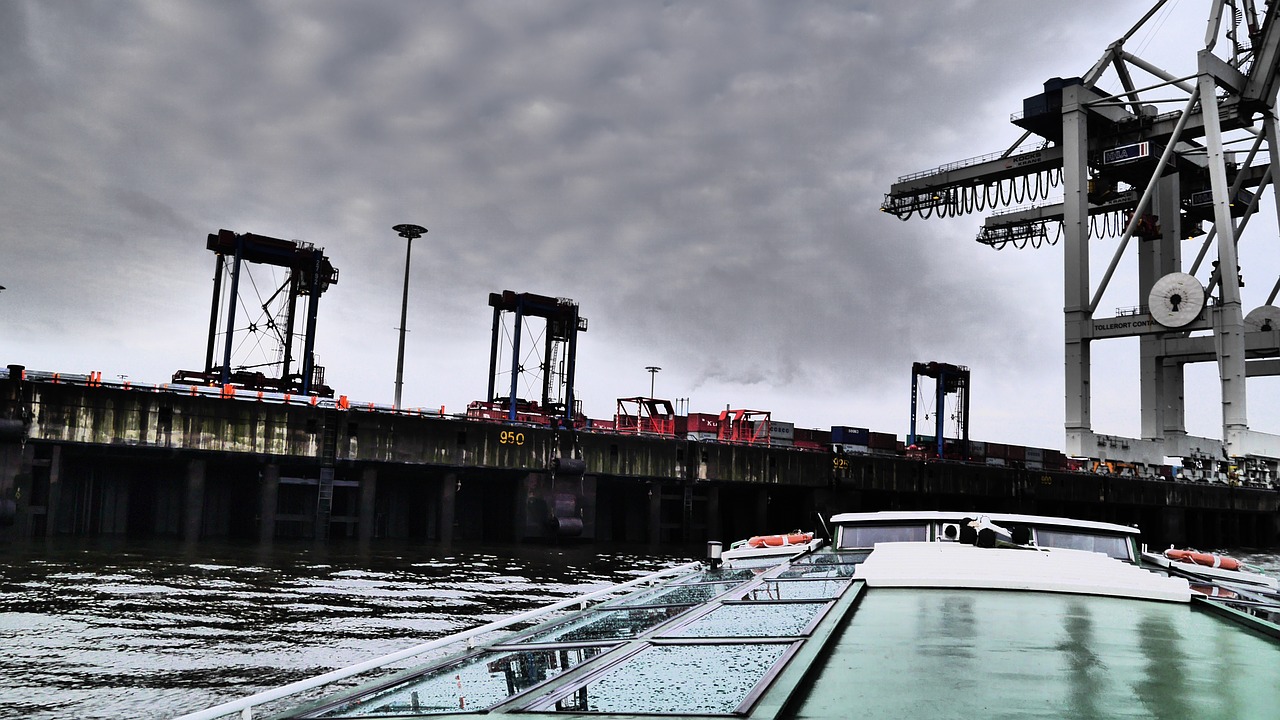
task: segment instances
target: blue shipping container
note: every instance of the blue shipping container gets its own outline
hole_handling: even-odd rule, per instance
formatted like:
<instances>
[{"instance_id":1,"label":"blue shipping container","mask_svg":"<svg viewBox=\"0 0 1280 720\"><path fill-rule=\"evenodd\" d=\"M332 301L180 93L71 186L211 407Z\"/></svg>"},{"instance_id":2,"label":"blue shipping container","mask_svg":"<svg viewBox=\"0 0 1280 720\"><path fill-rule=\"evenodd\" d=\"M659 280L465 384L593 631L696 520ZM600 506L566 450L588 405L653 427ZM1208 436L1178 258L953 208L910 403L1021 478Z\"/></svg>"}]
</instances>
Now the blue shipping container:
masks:
<instances>
[{"instance_id":1,"label":"blue shipping container","mask_svg":"<svg viewBox=\"0 0 1280 720\"><path fill-rule=\"evenodd\" d=\"M869 438L869 430L865 428L842 426L831 426L831 442L835 444L867 445Z\"/></svg>"}]
</instances>

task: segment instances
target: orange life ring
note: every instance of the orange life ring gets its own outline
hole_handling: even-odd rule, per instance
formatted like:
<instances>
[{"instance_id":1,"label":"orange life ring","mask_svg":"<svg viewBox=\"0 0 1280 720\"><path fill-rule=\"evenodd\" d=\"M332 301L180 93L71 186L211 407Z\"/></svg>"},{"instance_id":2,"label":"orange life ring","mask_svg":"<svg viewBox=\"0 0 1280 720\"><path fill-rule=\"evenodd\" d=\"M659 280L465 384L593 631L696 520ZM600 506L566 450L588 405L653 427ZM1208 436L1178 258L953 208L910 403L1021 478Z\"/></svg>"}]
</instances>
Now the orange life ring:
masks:
<instances>
[{"instance_id":1,"label":"orange life ring","mask_svg":"<svg viewBox=\"0 0 1280 720\"><path fill-rule=\"evenodd\" d=\"M1166 558L1180 562L1228 570L1238 570L1241 565L1240 561L1229 557L1187 550L1179 550L1170 548L1163 553Z\"/></svg>"},{"instance_id":2,"label":"orange life ring","mask_svg":"<svg viewBox=\"0 0 1280 720\"><path fill-rule=\"evenodd\" d=\"M784 535L754 536L748 540L748 545L755 548L770 547L779 547L791 545L799 545L807 543L813 539L813 533L793 533Z\"/></svg>"}]
</instances>

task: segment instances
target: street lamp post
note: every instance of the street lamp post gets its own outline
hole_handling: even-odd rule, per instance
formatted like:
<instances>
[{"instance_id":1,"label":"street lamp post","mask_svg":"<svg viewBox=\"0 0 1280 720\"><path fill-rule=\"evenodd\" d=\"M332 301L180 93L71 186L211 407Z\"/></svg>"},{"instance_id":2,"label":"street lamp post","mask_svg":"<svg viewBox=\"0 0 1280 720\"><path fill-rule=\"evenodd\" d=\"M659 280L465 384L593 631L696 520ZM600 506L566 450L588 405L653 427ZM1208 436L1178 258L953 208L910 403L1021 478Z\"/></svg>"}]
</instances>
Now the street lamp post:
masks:
<instances>
[{"instance_id":1,"label":"street lamp post","mask_svg":"<svg viewBox=\"0 0 1280 720\"><path fill-rule=\"evenodd\" d=\"M648 366L645 368L651 375L651 386L649 399L654 399L654 382L656 375L662 368L655 366Z\"/></svg>"},{"instance_id":2,"label":"street lamp post","mask_svg":"<svg viewBox=\"0 0 1280 720\"><path fill-rule=\"evenodd\" d=\"M411 224L400 224L392 227L398 234L407 240L401 316L400 320L394 406L398 410L401 406L407 311L407 304L412 240L419 237L428 232L426 228Z\"/></svg>"}]
</instances>

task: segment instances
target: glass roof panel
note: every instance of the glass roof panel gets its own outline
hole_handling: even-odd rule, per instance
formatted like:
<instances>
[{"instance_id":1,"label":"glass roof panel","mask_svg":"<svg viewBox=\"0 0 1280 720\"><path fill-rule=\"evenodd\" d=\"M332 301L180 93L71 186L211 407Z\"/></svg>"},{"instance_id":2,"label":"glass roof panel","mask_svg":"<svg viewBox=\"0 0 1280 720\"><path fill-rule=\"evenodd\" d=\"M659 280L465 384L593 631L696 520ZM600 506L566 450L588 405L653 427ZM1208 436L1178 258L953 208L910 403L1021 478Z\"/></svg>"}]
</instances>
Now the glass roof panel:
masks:
<instances>
[{"instance_id":1,"label":"glass roof panel","mask_svg":"<svg viewBox=\"0 0 1280 720\"><path fill-rule=\"evenodd\" d=\"M852 564L807 564L803 565L797 564L779 573L774 577L783 578L852 578L858 565Z\"/></svg>"},{"instance_id":2,"label":"glass roof panel","mask_svg":"<svg viewBox=\"0 0 1280 720\"><path fill-rule=\"evenodd\" d=\"M741 584L740 582L726 582L724 583L696 584L685 584L657 587L650 591L635 594L611 601L602 606L611 608L644 605L686 605L702 603Z\"/></svg>"},{"instance_id":3,"label":"glass roof panel","mask_svg":"<svg viewBox=\"0 0 1280 720\"><path fill-rule=\"evenodd\" d=\"M723 566L715 570L707 569L676 581L680 584L711 582L741 581L753 578L758 573L748 568L728 568Z\"/></svg>"},{"instance_id":4,"label":"glass roof panel","mask_svg":"<svg viewBox=\"0 0 1280 720\"><path fill-rule=\"evenodd\" d=\"M821 565L840 564L854 564L862 562L870 554L871 550L835 551L827 549L797 559L791 564L796 565L817 564Z\"/></svg>"},{"instance_id":5,"label":"glass roof panel","mask_svg":"<svg viewBox=\"0 0 1280 720\"><path fill-rule=\"evenodd\" d=\"M520 638L509 644L538 644L589 642L630 639L688 610L692 606L670 606L666 607L609 610L601 609L565 621Z\"/></svg>"},{"instance_id":6,"label":"glass roof panel","mask_svg":"<svg viewBox=\"0 0 1280 720\"><path fill-rule=\"evenodd\" d=\"M742 594L740 599L745 601L794 600L828 599L838 597L849 584L849 580L790 580L780 581L768 580Z\"/></svg>"},{"instance_id":7,"label":"glass roof panel","mask_svg":"<svg viewBox=\"0 0 1280 720\"><path fill-rule=\"evenodd\" d=\"M551 679L601 654L607 647L574 648L576 649L484 652L437 668L362 698L357 698L318 716L324 718L368 718L478 711L492 706L524 690Z\"/></svg>"},{"instance_id":8,"label":"glass roof panel","mask_svg":"<svg viewBox=\"0 0 1280 720\"><path fill-rule=\"evenodd\" d=\"M750 698L753 690L767 677L791 645L783 643L746 643L748 644L662 645L650 646L612 668L608 672L562 696L551 709L563 712L687 715L694 714L731 714Z\"/></svg>"},{"instance_id":9,"label":"glass roof panel","mask_svg":"<svg viewBox=\"0 0 1280 720\"><path fill-rule=\"evenodd\" d=\"M805 630L831 603L807 602L789 603L741 603L720 605L713 610L680 626L662 633L662 637L790 637L803 635Z\"/></svg>"}]
</instances>

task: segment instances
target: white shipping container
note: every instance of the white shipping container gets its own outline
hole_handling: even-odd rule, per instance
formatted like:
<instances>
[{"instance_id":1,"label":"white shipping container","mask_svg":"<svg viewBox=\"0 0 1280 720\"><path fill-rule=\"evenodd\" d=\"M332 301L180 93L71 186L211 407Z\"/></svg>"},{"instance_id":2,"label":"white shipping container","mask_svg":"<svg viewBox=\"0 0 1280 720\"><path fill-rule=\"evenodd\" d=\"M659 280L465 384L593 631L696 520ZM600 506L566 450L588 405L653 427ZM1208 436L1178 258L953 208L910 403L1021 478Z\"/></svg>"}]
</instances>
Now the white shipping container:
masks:
<instances>
[{"instance_id":1,"label":"white shipping container","mask_svg":"<svg viewBox=\"0 0 1280 720\"><path fill-rule=\"evenodd\" d=\"M777 421L771 421L770 426L770 437L775 440L781 439L794 440L794 423Z\"/></svg>"},{"instance_id":2,"label":"white shipping container","mask_svg":"<svg viewBox=\"0 0 1280 720\"><path fill-rule=\"evenodd\" d=\"M718 439L717 433L707 432L690 432L685 435L688 440L701 441L714 441Z\"/></svg>"},{"instance_id":3,"label":"white shipping container","mask_svg":"<svg viewBox=\"0 0 1280 720\"><path fill-rule=\"evenodd\" d=\"M992 466L1005 466L1007 461L1003 458L986 457L986 464Z\"/></svg>"},{"instance_id":4,"label":"white shipping container","mask_svg":"<svg viewBox=\"0 0 1280 720\"><path fill-rule=\"evenodd\" d=\"M844 453L847 454L868 454L869 450L866 445L861 445L845 444L841 446Z\"/></svg>"}]
</instances>

